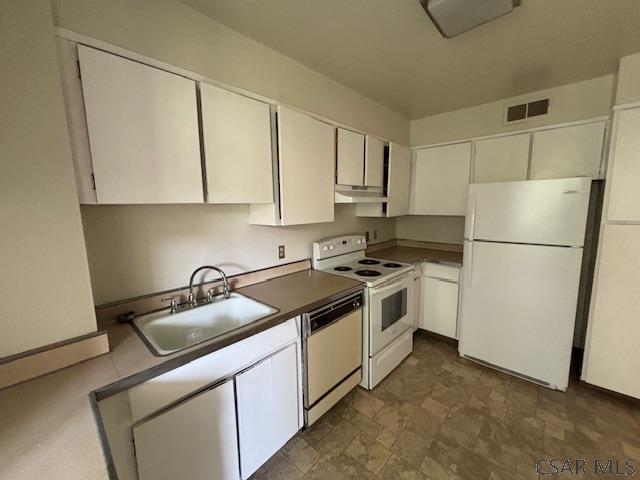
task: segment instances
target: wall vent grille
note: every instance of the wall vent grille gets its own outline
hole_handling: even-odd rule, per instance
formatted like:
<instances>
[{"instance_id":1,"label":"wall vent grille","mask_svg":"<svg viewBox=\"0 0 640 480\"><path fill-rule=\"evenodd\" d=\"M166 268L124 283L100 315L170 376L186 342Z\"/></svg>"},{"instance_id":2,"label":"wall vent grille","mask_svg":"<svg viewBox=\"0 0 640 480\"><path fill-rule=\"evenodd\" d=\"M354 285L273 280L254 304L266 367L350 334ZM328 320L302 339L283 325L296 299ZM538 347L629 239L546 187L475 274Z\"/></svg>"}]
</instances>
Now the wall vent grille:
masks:
<instances>
[{"instance_id":1,"label":"wall vent grille","mask_svg":"<svg viewBox=\"0 0 640 480\"><path fill-rule=\"evenodd\" d=\"M524 121L530 118L549 114L550 99L543 99L521 104L508 106L505 111L505 123L510 123Z\"/></svg>"}]
</instances>

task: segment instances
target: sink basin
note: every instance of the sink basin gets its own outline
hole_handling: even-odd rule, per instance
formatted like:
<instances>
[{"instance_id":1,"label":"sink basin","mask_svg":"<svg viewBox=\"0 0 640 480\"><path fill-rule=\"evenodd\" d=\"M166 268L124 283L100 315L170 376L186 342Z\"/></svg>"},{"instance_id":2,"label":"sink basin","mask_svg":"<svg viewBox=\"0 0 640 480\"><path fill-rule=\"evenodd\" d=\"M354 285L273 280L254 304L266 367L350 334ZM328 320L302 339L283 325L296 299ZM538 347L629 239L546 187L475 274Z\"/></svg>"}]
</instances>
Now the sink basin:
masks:
<instances>
[{"instance_id":1,"label":"sink basin","mask_svg":"<svg viewBox=\"0 0 640 480\"><path fill-rule=\"evenodd\" d=\"M276 309L238 293L232 293L227 299L221 298L209 304L171 314L166 310L143 315L132 320L134 327L142 337L155 355L164 356L219 336L263 318L276 313Z\"/></svg>"}]
</instances>

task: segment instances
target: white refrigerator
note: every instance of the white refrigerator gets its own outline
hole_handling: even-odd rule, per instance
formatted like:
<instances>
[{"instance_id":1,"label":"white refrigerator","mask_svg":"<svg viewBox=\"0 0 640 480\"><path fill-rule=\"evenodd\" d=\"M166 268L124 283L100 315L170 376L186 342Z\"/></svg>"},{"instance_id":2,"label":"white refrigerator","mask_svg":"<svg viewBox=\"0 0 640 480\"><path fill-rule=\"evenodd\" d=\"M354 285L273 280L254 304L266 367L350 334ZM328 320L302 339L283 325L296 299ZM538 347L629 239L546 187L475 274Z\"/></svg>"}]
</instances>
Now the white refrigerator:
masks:
<instances>
[{"instance_id":1,"label":"white refrigerator","mask_svg":"<svg viewBox=\"0 0 640 480\"><path fill-rule=\"evenodd\" d=\"M469 185L466 220L461 301L459 352L465 357L557 390L567 390L584 241L591 184L591 178L562 179L476 184Z\"/></svg>"}]
</instances>

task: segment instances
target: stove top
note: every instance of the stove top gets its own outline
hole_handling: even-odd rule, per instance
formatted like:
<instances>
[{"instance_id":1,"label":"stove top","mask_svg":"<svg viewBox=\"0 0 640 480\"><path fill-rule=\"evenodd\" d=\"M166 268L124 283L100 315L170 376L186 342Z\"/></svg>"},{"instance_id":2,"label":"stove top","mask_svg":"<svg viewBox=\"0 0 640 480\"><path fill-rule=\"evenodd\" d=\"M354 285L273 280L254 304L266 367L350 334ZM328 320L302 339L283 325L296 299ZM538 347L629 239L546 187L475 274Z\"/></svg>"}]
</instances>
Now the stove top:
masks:
<instances>
[{"instance_id":1,"label":"stove top","mask_svg":"<svg viewBox=\"0 0 640 480\"><path fill-rule=\"evenodd\" d=\"M375 277L380 276L383 274L381 272L374 270L365 269L363 270L359 270L355 271L355 274L360 276L367 277Z\"/></svg>"},{"instance_id":2,"label":"stove top","mask_svg":"<svg viewBox=\"0 0 640 480\"><path fill-rule=\"evenodd\" d=\"M368 257L365 255L366 249L366 238L362 235L346 235L341 237L336 237L314 242L313 249L313 268L354 279L365 283L371 287L384 283L393 278L410 272L414 270L414 266L410 264Z\"/></svg>"}]
</instances>

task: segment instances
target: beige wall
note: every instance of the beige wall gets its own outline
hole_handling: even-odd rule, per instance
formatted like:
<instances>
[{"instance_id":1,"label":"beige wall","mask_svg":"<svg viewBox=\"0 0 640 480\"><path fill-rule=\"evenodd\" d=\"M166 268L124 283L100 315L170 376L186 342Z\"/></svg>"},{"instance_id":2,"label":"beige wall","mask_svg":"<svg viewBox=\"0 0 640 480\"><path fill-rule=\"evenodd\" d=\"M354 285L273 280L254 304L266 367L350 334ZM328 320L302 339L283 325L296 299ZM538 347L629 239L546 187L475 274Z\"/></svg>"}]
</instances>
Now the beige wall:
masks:
<instances>
[{"instance_id":1,"label":"beige wall","mask_svg":"<svg viewBox=\"0 0 640 480\"><path fill-rule=\"evenodd\" d=\"M218 23L175 0L125 0L117 1L91 0L52 0L56 25L78 32L226 83L252 91L296 107L310 111L397 142L409 144L408 121L405 117L322 75Z\"/></svg>"},{"instance_id":2,"label":"beige wall","mask_svg":"<svg viewBox=\"0 0 640 480\"><path fill-rule=\"evenodd\" d=\"M413 120L410 125L411 145L417 146L506 132L591 118L610 114L613 99L615 77L614 74L514 97L472 107ZM505 106L550 97L550 113L546 116L508 125L503 123Z\"/></svg>"},{"instance_id":3,"label":"beige wall","mask_svg":"<svg viewBox=\"0 0 640 480\"><path fill-rule=\"evenodd\" d=\"M397 238L415 240L445 243L449 243L462 244L464 240L464 226L465 218L461 216L406 216L404 217L398 217L396 221L396 230Z\"/></svg>"},{"instance_id":4,"label":"beige wall","mask_svg":"<svg viewBox=\"0 0 640 480\"><path fill-rule=\"evenodd\" d=\"M621 58L619 66L618 79L615 103L622 104L640 101L640 53Z\"/></svg>"},{"instance_id":5,"label":"beige wall","mask_svg":"<svg viewBox=\"0 0 640 480\"><path fill-rule=\"evenodd\" d=\"M209 264L220 266L228 275L311 257L311 243L320 238L342 234L370 232L371 238L376 229L379 241L395 238L395 223L394 219L356 218L354 205L336 205L336 222L330 223L289 227L275 227L248 225L248 205L159 205L155 206L90 206L82 207L95 300L99 304L188 285L189 274L198 266ZM282 260L278 259L278 245L285 245L286 258Z\"/></svg>"},{"instance_id":6,"label":"beige wall","mask_svg":"<svg viewBox=\"0 0 640 480\"><path fill-rule=\"evenodd\" d=\"M90 288L86 256L66 129L66 123L58 72L50 5L47 0L5 0L0 3L0 113L0 227L0 357L6 356L94 331L96 327Z\"/></svg>"}]
</instances>

